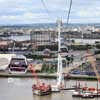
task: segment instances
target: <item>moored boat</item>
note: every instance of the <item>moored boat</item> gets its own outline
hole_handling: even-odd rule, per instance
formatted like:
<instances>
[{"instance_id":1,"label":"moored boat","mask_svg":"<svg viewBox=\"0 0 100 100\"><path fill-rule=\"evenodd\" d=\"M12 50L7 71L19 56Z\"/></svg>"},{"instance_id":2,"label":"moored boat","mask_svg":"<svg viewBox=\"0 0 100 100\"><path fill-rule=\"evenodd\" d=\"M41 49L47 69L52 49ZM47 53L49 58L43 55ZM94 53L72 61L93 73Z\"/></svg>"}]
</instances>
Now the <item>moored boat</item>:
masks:
<instances>
[{"instance_id":1,"label":"moored boat","mask_svg":"<svg viewBox=\"0 0 100 100\"><path fill-rule=\"evenodd\" d=\"M79 91L74 91L72 95L74 97L81 97L82 95L83 94Z\"/></svg>"},{"instance_id":2,"label":"moored boat","mask_svg":"<svg viewBox=\"0 0 100 100\"><path fill-rule=\"evenodd\" d=\"M53 93L54 92L60 92L60 88L56 85L52 85L51 89Z\"/></svg>"},{"instance_id":3,"label":"moored boat","mask_svg":"<svg viewBox=\"0 0 100 100\"><path fill-rule=\"evenodd\" d=\"M83 98L94 98L94 94L91 92L83 92L81 96Z\"/></svg>"},{"instance_id":4,"label":"moored boat","mask_svg":"<svg viewBox=\"0 0 100 100\"><path fill-rule=\"evenodd\" d=\"M100 97L100 90L98 88L98 90L94 88L93 88L84 87L80 89L73 92L72 96L75 97L88 98Z\"/></svg>"},{"instance_id":5,"label":"moored boat","mask_svg":"<svg viewBox=\"0 0 100 100\"><path fill-rule=\"evenodd\" d=\"M47 95L51 94L51 86L49 85L47 85L44 83L40 84L33 84L32 88L33 94L40 96Z\"/></svg>"},{"instance_id":6,"label":"moored boat","mask_svg":"<svg viewBox=\"0 0 100 100\"><path fill-rule=\"evenodd\" d=\"M29 66L29 68L34 76L36 80L36 83L32 85L32 91L34 95L43 96L43 95L47 95L51 94L52 90L51 92L51 85L49 85L45 83L39 81L38 78L37 74L34 69L34 67L31 63Z\"/></svg>"}]
</instances>

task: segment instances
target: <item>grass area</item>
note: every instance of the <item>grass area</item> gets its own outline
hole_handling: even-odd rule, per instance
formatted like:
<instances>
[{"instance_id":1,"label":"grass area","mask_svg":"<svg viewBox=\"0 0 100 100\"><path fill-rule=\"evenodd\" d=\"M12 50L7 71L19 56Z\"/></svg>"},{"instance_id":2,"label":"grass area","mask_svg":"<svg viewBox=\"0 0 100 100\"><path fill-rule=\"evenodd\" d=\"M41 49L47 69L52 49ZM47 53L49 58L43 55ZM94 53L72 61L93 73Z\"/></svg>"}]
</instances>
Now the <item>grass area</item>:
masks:
<instances>
[{"instance_id":1,"label":"grass area","mask_svg":"<svg viewBox=\"0 0 100 100\"><path fill-rule=\"evenodd\" d=\"M41 72L44 73L55 73L57 70L57 66L52 64L43 64Z\"/></svg>"},{"instance_id":2,"label":"grass area","mask_svg":"<svg viewBox=\"0 0 100 100\"><path fill-rule=\"evenodd\" d=\"M35 59L39 60L37 59L43 60L44 57L42 55L38 55L28 54L23 55L27 57L28 58Z\"/></svg>"}]
</instances>

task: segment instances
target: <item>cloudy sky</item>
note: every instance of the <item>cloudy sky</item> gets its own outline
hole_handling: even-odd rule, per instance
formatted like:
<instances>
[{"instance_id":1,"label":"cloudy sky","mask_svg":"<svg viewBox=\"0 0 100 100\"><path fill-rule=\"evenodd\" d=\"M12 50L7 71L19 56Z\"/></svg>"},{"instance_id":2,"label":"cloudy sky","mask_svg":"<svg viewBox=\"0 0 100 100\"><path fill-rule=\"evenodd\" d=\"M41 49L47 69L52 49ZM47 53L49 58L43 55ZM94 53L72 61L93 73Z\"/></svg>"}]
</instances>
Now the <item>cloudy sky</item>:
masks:
<instances>
[{"instance_id":1,"label":"cloudy sky","mask_svg":"<svg viewBox=\"0 0 100 100\"><path fill-rule=\"evenodd\" d=\"M46 8L43 5L42 0L0 0L0 24L24 24L39 23L43 23L56 22L56 18L57 19L62 17L64 22L66 22L67 15L69 6L69 1L71 0L43 0L45 3ZM100 23L100 0L73 0L72 11L71 9L70 19L70 23ZM47 8L47 10L45 9Z\"/></svg>"}]
</instances>

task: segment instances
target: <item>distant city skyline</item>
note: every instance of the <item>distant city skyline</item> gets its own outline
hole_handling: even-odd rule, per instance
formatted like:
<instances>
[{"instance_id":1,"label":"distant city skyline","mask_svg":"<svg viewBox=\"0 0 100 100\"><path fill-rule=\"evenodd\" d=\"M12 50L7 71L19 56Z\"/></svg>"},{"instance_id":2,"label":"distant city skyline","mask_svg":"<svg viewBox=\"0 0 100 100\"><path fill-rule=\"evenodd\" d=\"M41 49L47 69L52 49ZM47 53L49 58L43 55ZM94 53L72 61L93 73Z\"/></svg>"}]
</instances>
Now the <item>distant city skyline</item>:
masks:
<instances>
[{"instance_id":1,"label":"distant city skyline","mask_svg":"<svg viewBox=\"0 0 100 100\"><path fill-rule=\"evenodd\" d=\"M55 23L58 18L62 18L65 23L67 19L67 16L70 0L44 0L47 10L46 10L41 1L42 0L0 0L0 25L4 25L23 24L43 23ZM70 16L70 23L100 23L100 0L73 0L72 8ZM47 9L49 13L49 15L48 16Z\"/></svg>"}]
</instances>

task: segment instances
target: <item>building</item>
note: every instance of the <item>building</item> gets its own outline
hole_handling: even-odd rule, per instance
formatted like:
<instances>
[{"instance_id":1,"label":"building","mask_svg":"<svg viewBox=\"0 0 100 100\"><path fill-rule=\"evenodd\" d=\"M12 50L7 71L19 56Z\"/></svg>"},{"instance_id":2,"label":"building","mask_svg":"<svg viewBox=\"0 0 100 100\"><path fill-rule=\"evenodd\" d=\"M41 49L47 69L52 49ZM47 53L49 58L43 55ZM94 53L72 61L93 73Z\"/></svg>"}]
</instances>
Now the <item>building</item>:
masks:
<instances>
[{"instance_id":1,"label":"building","mask_svg":"<svg viewBox=\"0 0 100 100\"><path fill-rule=\"evenodd\" d=\"M42 29L40 30L35 30L30 32L31 34L30 33L32 43L34 43L38 46L39 45L50 45L54 42L55 42L56 35L56 31L47 29Z\"/></svg>"}]
</instances>

